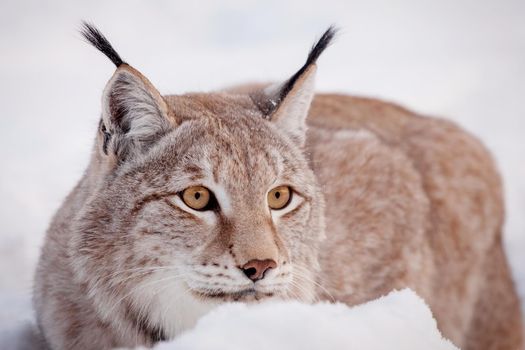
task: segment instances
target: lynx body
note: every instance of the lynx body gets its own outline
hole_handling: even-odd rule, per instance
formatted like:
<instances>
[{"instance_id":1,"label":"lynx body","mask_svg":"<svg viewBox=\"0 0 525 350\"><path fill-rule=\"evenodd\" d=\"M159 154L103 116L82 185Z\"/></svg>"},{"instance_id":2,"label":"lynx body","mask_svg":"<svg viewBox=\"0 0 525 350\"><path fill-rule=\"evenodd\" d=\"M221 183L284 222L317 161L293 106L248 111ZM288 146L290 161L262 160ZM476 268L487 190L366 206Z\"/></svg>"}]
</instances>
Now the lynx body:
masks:
<instances>
[{"instance_id":1,"label":"lynx body","mask_svg":"<svg viewBox=\"0 0 525 350\"><path fill-rule=\"evenodd\" d=\"M517 349L521 341L520 308L501 243L503 209L500 178L486 149L473 137L448 121L420 116L390 103L341 95L314 95L315 61L334 35L330 28L312 50L305 65L285 83L268 86L246 86L214 93L162 96L145 77L123 61L99 32L87 24L84 35L118 66L103 94L102 116L88 170L56 214L47 233L35 280L34 303L43 337L51 349L108 349L114 347L145 345L173 337L194 324L201 315L224 301L252 302L275 298L312 302L320 300L339 301L352 305L379 297L396 288L411 287L428 302L444 335L464 349Z\"/></svg>"}]
</instances>

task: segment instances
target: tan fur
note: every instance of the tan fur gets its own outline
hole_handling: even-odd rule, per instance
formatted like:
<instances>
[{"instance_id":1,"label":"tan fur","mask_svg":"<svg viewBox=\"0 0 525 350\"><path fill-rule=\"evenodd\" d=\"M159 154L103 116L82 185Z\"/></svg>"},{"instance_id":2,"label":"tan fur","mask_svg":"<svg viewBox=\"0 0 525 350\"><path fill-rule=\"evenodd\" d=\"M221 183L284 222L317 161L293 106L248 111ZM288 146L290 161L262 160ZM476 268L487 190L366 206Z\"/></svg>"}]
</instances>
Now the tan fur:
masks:
<instances>
[{"instance_id":1,"label":"tan fur","mask_svg":"<svg viewBox=\"0 0 525 350\"><path fill-rule=\"evenodd\" d=\"M503 220L503 207L500 180L490 156L478 141L448 121L418 116L397 106L374 100L337 95L321 95L314 102L309 116L314 168L325 190L328 238L320 256L326 283L335 298L353 304L384 294L392 288L412 287L429 303L443 333L462 349L518 349L522 338L519 301L516 295L501 244L501 228ZM328 161L336 169L325 166Z\"/></svg>"},{"instance_id":2,"label":"tan fur","mask_svg":"<svg viewBox=\"0 0 525 350\"><path fill-rule=\"evenodd\" d=\"M117 346L151 345L160 339L171 338L193 325L200 316L221 302L239 300L249 302L270 298L341 301L353 305L384 295L393 289L411 287L428 302L444 335L463 349L517 349L522 341L520 308L501 244L503 206L500 179L489 154L478 140L448 121L420 116L395 105L376 100L339 95L316 95L312 102L314 66L309 66L271 116L259 109L259 99L270 98L267 86L249 86L216 93L161 97L151 83L136 70L126 65L118 69L105 91L103 101L103 123L113 133L106 154L103 150L104 135L99 131L88 170L53 219L47 234L35 280L35 306L42 333L52 349L106 349ZM177 194L193 185L202 185L214 192L221 209L199 213L186 207ZM278 185L290 185L295 192L288 207L280 211L269 210L265 194ZM276 266L255 284L242 273L241 266L253 259L276 261ZM128 118L139 118L129 131L119 125ZM132 104L123 109L117 114L119 103Z\"/></svg>"}]
</instances>

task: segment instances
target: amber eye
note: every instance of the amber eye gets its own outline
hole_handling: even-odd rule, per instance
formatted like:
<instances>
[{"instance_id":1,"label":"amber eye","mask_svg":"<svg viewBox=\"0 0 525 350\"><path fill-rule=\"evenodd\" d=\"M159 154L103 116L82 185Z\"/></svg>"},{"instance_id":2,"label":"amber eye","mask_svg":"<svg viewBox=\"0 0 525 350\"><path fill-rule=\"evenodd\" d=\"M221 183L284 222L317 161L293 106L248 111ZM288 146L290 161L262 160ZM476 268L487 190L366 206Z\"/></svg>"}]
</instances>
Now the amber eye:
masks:
<instances>
[{"instance_id":1,"label":"amber eye","mask_svg":"<svg viewBox=\"0 0 525 350\"><path fill-rule=\"evenodd\" d=\"M182 194L182 198L185 204L191 208L195 210L202 210L206 208L210 202L211 196L210 192L207 188L200 186L194 186L188 188L184 190Z\"/></svg>"},{"instance_id":2,"label":"amber eye","mask_svg":"<svg viewBox=\"0 0 525 350\"><path fill-rule=\"evenodd\" d=\"M267 198L269 207L275 210L281 209L285 207L289 204L292 192L289 186L280 186L271 190L268 194Z\"/></svg>"}]
</instances>

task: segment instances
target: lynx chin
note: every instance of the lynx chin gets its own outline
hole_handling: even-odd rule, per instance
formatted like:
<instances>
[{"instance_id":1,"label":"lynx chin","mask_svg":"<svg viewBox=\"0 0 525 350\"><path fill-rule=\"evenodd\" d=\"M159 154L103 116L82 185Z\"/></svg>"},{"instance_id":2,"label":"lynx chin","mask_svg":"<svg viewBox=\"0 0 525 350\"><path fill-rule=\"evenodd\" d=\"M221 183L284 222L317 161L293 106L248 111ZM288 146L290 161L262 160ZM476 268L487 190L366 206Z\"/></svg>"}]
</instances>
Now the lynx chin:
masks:
<instances>
[{"instance_id":1,"label":"lynx chin","mask_svg":"<svg viewBox=\"0 0 525 350\"><path fill-rule=\"evenodd\" d=\"M84 22L82 32L85 39L108 57L117 67L102 93L101 117L87 171L56 213L48 230L35 277L34 306L42 335L50 349L109 349L115 347L149 346L178 335L216 305L229 301L255 302L268 299L293 299L305 302L338 301L353 305L379 297L396 288L410 287L429 303L442 333L463 349L518 349L523 339L520 307L502 245L501 233L504 216L501 179L488 152L478 140L449 121L419 115L393 104L377 100L336 94L315 94L314 85L318 57L330 44L336 31L331 26L313 46L303 66L284 82L271 85L251 84L216 92L163 96L145 76L121 59L109 42L95 27Z\"/></svg>"}]
</instances>

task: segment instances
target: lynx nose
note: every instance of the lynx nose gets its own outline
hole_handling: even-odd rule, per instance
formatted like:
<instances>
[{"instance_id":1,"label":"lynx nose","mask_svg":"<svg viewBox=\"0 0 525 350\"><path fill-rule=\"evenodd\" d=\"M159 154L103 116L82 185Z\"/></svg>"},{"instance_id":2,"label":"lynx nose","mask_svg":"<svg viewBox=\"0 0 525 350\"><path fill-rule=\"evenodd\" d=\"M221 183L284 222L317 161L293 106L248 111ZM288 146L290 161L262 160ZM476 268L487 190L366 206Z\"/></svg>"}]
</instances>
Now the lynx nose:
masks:
<instances>
[{"instance_id":1,"label":"lynx nose","mask_svg":"<svg viewBox=\"0 0 525 350\"><path fill-rule=\"evenodd\" d=\"M253 281L256 281L264 278L264 275L266 271L272 268L276 268L277 266L276 262L271 259L267 259L263 260L253 259L241 267L245 275Z\"/></svg>"}]
</instances>

